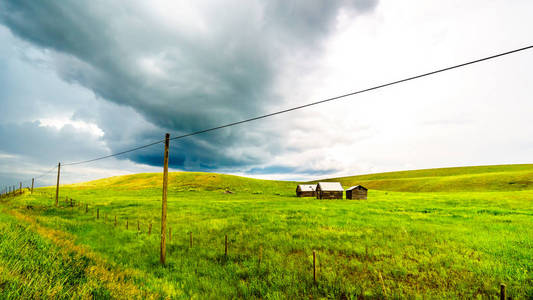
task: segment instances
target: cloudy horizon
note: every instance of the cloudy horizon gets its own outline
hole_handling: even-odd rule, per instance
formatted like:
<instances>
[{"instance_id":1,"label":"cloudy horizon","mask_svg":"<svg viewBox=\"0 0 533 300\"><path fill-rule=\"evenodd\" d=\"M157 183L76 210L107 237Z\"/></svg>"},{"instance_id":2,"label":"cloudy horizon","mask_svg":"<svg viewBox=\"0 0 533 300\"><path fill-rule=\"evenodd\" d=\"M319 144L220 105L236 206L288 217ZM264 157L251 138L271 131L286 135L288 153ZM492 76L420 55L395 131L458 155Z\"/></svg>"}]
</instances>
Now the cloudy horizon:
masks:
<instances>
[{"instance_id":1,"label":"cloudy horizon","mask_svg":"<svg viewBox=\"0 0 533 300\"><path fill-rule=\"evenodd\" d=\"M126 150L162 139L167 131L176 136L300 105L529 45L533 30L532 1L448 1L411 1L413 5L381 0L307 1L199 1L188 3L161 0L152 2L86 1L39 2L7 0L0 3L0 100L0 186L11 185L41 174L56 164L85 160ZM266 179L304 180L408 169L522 163L532 163L533 147L531 117L533 110L533 50L519 53L399 85L280 115L171 142L170 161L171 170L219 172ZM139 172L161 172L162 144L137 151L97 162L62 168L62 183L69 183ZM53 184L56 175L52 174L39 180L38 185Z\"/></svg>"}]
</instances>

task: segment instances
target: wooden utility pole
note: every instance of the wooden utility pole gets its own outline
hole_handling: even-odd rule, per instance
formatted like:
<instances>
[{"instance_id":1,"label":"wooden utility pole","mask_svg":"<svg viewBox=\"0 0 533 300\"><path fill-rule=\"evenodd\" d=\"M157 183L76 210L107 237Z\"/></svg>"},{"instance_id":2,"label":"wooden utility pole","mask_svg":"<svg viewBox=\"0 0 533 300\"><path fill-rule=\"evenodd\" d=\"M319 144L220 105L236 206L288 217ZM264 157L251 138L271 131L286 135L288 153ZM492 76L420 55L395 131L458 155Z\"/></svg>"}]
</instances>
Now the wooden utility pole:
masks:
<instances>
[{"instance_id":1,"label":"wooden utility pole","mask_svg":"<svg viewBox=\"0 0 533 300\"><path fill-rule=\"evenodd\" d=\"M34 184L34 178L32 178L31 193L32 194L33 194Z\"/></svg>"},{"instance_id":2,"label":"wooden utility pole","mask_svg":"<svg viewBox=\"0 0 533 300\"><path fill-rule=\"evenodd\" d=\"M56 189L55 202L55 206L58 207L58 200L59 190L60 174L60 169L61 165L59 161L58 166L57 180Z\"/></svg>"},{"instance_id":3,"label":"wooden utility pole","mask_svg":"<svg viewBox=\"0 0 533 300\"><path fill-rule=\"evenodd\" d=\"M168 175L168 167L169 145L169 140L170 136L168 132L165 137L164 160L163 184L162 205L161 230L161 234L160 257L160 262L164 265L166 261L166 235L167 199Z\"/></svg>"}]
</instances>

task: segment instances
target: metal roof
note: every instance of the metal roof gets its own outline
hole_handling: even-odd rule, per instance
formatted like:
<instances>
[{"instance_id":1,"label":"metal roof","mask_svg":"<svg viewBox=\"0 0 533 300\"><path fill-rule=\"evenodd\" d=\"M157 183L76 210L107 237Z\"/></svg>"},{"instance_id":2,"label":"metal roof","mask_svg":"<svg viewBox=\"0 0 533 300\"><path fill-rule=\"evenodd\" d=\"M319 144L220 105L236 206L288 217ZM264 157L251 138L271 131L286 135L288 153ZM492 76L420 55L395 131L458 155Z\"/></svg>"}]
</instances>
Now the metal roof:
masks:
<instances>
[{"instance_id":1,"label":"metal roof","mask_svg":"<svg viewBox=\"0 0 533 300\"><path fill-rule=\"evenodd\" d=\"M317 190L318 189L318 185L322 191L344 191L343 187L342 186L339 182L319 182L317 186Z\"/></svg>"},{"instance_id":2,"label":"metal roof","mask_svg":"<svg viewBox=\"0 0 533 300\"><path fill-rule=\"evenodd\" d=\"M355 185L357 186L353 186L347 189L348 190L346 191L355 189L359 187L360 187L366 190L368 190L368 189L360 185Z\"/></svg>"},{"instance_id":3,"label":"metal roof","mask_svg":"<svg viewBox=\"0 0 533 300\"><path fill-rule=\"evenodd\" d=\"M300 191L305 192L313 192L315 191L315 187L317 186L313 185L307 185L301 184L297 186L300 187Z\"/></svg>"}]
</instances>

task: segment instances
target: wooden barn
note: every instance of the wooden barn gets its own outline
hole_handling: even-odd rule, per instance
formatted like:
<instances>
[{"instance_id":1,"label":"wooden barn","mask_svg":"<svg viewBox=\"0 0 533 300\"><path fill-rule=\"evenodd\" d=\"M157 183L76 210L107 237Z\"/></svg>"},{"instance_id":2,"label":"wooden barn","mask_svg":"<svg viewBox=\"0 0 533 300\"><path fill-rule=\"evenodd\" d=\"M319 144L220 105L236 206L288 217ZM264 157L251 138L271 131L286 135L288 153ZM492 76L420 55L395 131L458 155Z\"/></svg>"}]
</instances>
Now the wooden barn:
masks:
<instances>
[{"instance_id":1,"label":"wooden barn","mask_svg":"<svg viewBox=\"0 0 533 300\"><path fill-rule=\"evenodd\" d=\"M315 185L311 185L299 184L296 189L296 193L297 197L315 197L316 195L316 189L315 191L316 186Z\"/></svg>"},{"instance_id":2,"label":"wooden barn","mask_svg":"<svg viewBox=\"0 0 533 300\"><path fill-rule=\"evenodd\" d=\"M351 187L346 190L346 199L366 200L367 199L367 195L368 189L360 185L356 185Z\"/></svg>"},{"instance_id":3,"label":"wooden barn","mask_svg":"<svg viewBox=\"0 0 533 300\"><path fill-rule=\"evenodd\" d=\"M342 186L339 182L319 182L316 187L316 195L317 199L342 199L344 190Z\"/></svg>"}]
</instances>

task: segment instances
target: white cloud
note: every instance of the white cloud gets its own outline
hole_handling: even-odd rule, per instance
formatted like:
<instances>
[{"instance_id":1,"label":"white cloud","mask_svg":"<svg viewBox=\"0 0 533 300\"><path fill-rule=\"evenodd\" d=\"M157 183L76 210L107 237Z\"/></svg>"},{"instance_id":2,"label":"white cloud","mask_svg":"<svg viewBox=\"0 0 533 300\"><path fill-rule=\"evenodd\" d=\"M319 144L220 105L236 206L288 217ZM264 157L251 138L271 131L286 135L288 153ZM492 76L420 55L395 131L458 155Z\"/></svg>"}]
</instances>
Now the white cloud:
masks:
<instances>
[{"instance_id":1,"label":"white cloud","mask_svg":"<svg viewBox=\"0 0 533 300\"><path fill-rule=\"evenodd\" d=\"M355 14L349 10L341 10L330 29L329 23L314 27L311 17L288 25L285 13L266 21L265 7L255 2L224 14L207 2L188 4L160 1L154 4L132 5L127 12L141 16L152 26L140 25L132 15L117 15L109 29L117 35L111 47L122 51L112 77L103 77L86 61L13 38L4 27L0 27L0 38L9 46L1 50L5 88L0 93L6 109L2 114L4 123L39 121L41 126L87 137L90 144L104 153L128 149L161 137L165 131L180 128L186 131L223 123L263 112L269 112L330 97L522 46L533 33L533 2L529 1L383 1L368 13ZM533 51L529 51L299 111L244 125L237 130L222 130L193 141L185 140L172 144L188 149L199 149L200 155L182 158L179 151L170 154L190 166L221 163L225 172L271 179L303 179L429 167L531 162L533 128L531 124L533 73ZM112 158L101 164L73 168L64 176L67 182L159 168ZM255 84L266 90L248 90L240 102L231 89ZM251 170L282 166L291 171L260 174ZM123 74L125 86L115 86L105 80ZM199 100L201 95L206 99L217 93L227 93L213 104ZM178 110L177 95L185 90L191 92ZM244 60L258 68L243 77ZM2 167L11 168L6 161L16 152L6 152L1 157ZM124 97L120 104L111 104L105 95ZM297 34L312 37L289 42ZM179 127L186 122L196 125L189 128ZM211 108L209 116L197 112ZM77 82L92 81L83 88ZM269 76L250 78L263 72ZM98 152L91 147L88 156ZM157 161L157 157L151 156L147 160ZM103 85L108 94L100 93Z\"/></svg>"}]
</instances>

